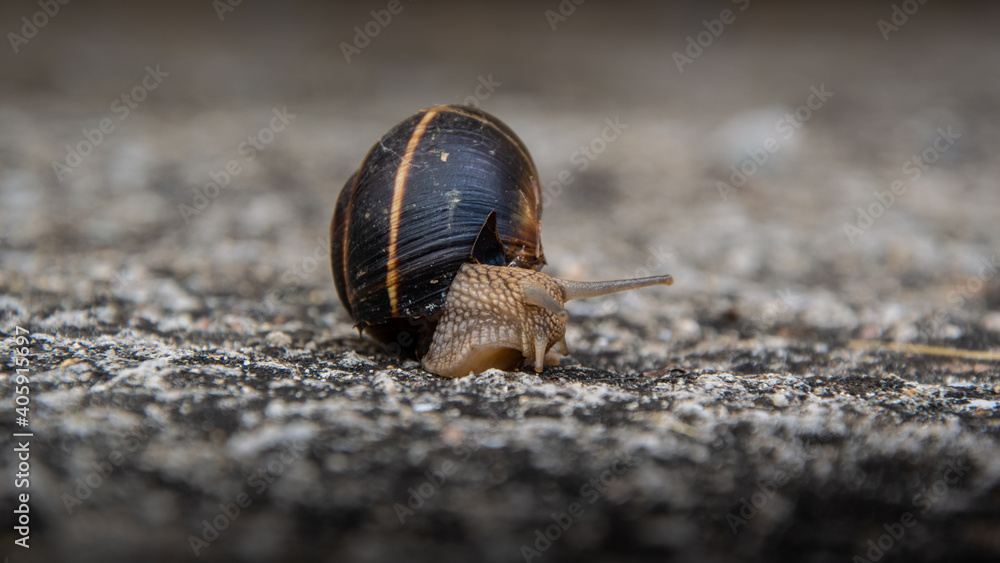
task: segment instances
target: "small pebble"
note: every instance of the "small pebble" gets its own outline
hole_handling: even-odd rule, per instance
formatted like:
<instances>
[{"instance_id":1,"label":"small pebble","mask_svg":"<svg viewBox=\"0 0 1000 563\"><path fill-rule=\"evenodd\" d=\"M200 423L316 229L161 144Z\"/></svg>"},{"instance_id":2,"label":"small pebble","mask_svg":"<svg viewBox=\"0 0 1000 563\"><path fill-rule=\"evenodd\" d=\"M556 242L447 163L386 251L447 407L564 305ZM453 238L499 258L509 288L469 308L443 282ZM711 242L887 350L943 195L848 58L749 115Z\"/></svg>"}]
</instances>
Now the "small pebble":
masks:
<instances>
[{"instance_id":1,"label":"small pebble","mask_svg":"<svg viewBox=\"0 0 1000 563\"><path fill-rule=\"evenodd\" d=\"M982 328L995 332L1000 332L1000 312L991 312L984 315L983 316L980 321Z\"/></svg>"},{"instance_id":2,"label":"small pebble","mask_svg":"<svg viewBox=\"0 0 1000 563\"><path fill-rule=\"evenodd\" d=\"M673 326L673 334L680 340L695 340L699 338L701 334L701 328L699 324L695 319L689 318L681 318L674 321Z\"/></svg>"},{"instance_id":3,"label":"small pebble","mask_svg":"<svg viewBox=\"0 0 1000 563\"><path fill-rule=\"evenodd\" d=\"M271 331L265 338L265 342L268 346L279 347L283 348L288 347L292 344L292 339L287 333L280 331Z\"/></svg>"},{"instance_id":4,"label":"small pebble","mask_svg":"<svg viewBox=\"0 0 1000 563\"><path fill-rule=\"evenodd\" d=\"M936 335L944 339L949 339L951 340L959 338L962 336L962 332L961 328L955 325L951 324L947 324L939 328Z\"/></svg>"}]
</instances>

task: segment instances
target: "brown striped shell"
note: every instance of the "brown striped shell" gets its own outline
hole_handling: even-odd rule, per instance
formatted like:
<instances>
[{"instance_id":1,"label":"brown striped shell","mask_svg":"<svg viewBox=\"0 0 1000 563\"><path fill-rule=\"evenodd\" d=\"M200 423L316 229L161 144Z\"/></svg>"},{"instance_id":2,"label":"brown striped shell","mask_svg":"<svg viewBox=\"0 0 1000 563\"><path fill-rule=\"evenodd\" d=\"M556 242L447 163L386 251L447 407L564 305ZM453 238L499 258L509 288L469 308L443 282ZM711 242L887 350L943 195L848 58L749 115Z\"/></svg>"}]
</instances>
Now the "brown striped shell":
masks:
<instances>
[{"instance_id":1,"label":"brown striped shell","mask_svg":"<svg viewBox=\"0 0 1000 563\"><path fill-rule=\"evenodd\" d=\"M492 368L513 369L532 359L536 371L557 360L548 353L557 342L566 355L565 324L569 316L563 307L565 301L672 282L670 275L610 282L569 282L535 271L545 263L540 238L541 198L535 166L523 143L505 124L489 114L470 107L440 106L421 111L393 128L375 144L339 194L331 225L331 264L338 295L357 326L394 353L419 357L425 370L447 377L458 377Z\"/></svg>"},{"instance_id":2,"label":"brown striped shell","mask_svg":"<svg viewBox=\"0 0 1000 563\"><path fill-rule=\"evenodd\" d=\"M536 269L545 264L540 237L541 199L537 172L528 151L516 134L498 119L474 107L440 106L421 111L395 126L376 143L340 193L331 225L331 263L338 294L357 326L393 350L412 356L425 351L449 286L462 264L468 262L477 237L491 211L497 214L497 231L504 248L504 265Z\"/></svg>"}]
</instances>

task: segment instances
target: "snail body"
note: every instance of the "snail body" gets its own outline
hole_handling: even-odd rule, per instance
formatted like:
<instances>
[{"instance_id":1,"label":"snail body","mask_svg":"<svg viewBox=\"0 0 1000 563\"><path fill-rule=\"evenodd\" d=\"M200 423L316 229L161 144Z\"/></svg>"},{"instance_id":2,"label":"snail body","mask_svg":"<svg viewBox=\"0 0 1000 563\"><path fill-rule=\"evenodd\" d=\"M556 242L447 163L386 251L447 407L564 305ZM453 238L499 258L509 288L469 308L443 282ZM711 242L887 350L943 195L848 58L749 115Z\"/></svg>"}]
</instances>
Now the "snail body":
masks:
<instances>
[{"instance_id":1,"label":"snail body","mask_svg":"<svg viewBox=\"0 0 1000 563\"><path fill-rule=\"evenodd\" d=\"M331 225L331 265L338 296L359 328L393 352L420 359L425 370L447 377L458 377L492 368L515 369L528 358L540 372L550 349L558 343L565 356L565 301L672 282L671 276L596 283L562 281L537 271L545 264L541 241L541 196L536 168L523 142L500 120L478 109L462 106L440 106L423 110L395 126L375 144L339 194Z\"/></svg>"}]
</instances>

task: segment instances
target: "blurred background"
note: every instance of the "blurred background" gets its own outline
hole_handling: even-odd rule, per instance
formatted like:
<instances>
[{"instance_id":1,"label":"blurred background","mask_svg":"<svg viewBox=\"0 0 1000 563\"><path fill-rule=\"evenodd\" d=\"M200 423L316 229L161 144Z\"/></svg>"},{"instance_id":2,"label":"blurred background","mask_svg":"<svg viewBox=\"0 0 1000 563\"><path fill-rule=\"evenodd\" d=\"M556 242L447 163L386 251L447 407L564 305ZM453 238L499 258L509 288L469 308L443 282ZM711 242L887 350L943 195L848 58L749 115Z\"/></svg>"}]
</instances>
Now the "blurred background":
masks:
<instances>
[{"instance_id":1,"label":"blurred background","mask_svg":"<svg viewBox=\"0 0 1000 563\"><path fill-rule=\"evenodd\" d=\"M426 106L451 103L475 104L505 121L530 148L546 190L543 237L549 274L592 280L671 272L676 285L570 305L572 362L621 373L676 368L807 374L835 369L825 358L790 361L782 355L736 361L727 352L747 342L768 342L773 350L805 343L821 352L859 340L988 352L1000 346L1000 41L997 6L989 2L896 2L814 3L742 1L620 2L553 0L538 2L263 2L222 0L172 3L12 1L0 5L0 77L0 309L7 323L31 321L38 331L87 337L127 328L154 333L183 347L188 339L229 349L280 330L343 344L382 361L375 348L358 339L334 292L327 255L329 221L338 192L374 142L393 125ZM996 362L898 362L888 367L913 382L997 385Z\"/></svg>"},{"instance_id":2,"label":"blurred background","mask_svg":"<svg viewBox=\"0 0 1000 563\"><path fill-rule=\"evenodd\" d=\"M984 3L831 5L802 6L790 2L550 3L414 3L402 0L393 15L381 2L194 3L148 5L112 2L61 5L50 18L36 2L8 2L2 8L10 48L4 49L0 138L1 243L6 250L29 250L32 262L51 262L60 281L37 275L28 285L67 284L66 271L87 267L92 273L76 277L74 295L83 301L111 286L128 294L122 280L164 273L195 309L222 287L255 300L323 243L336 194L372 144L394 124L421 108L443 103L475 103L506 121L528 143L546 186L544 242L552 274L592 279L628 275L652 265L678 282L655 296L681 302L670 316L718 323L737 314L751 320L775 309L765 328L806 316L835 329L866 327L866 338L890 333L896 341L948 335L916 325L944 309L950 319L1000 304L996 274L975 287L960 304L948 294L964 285L997 250L998 88L994 11ZM325 267L318 267L283 290L334 311L336 298ZM234 159L241 173L203 209L182 210L201 201L196 194ZM276 110L296 116L281 131L263 132L268 143L251 140L269 126ZM23 270L10 256L5 266L8 289ZM858 210L880 212L876 191L894 198L877 218ZM701 337L701 328L685 321L674 329ZM646 299L636 294L623 297L625 305Z\"/></svg>"}]
</instances>

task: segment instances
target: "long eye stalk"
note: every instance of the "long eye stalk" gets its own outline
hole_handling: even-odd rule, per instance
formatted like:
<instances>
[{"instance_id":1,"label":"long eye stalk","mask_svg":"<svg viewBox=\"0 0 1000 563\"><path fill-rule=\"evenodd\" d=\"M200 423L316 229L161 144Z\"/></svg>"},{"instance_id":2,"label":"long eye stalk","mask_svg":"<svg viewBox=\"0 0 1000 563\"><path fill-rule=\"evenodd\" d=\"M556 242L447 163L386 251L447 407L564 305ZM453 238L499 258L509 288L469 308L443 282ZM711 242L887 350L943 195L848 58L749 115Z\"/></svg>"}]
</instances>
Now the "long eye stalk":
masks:
<instances>
[{"instance_id":1,"label":"long eye stalk","mask_svg":"<svg viewBox=\"0 0 1000 563\"><path fill-rule=\"evenodd\" d=\"M590 282L569 281L558 279L557 283L563 288L566 301L601 296L656 285L672 285L673 279L671 275L649 277L626 280L621 280Z\"/></svg>"}]
</instances>

